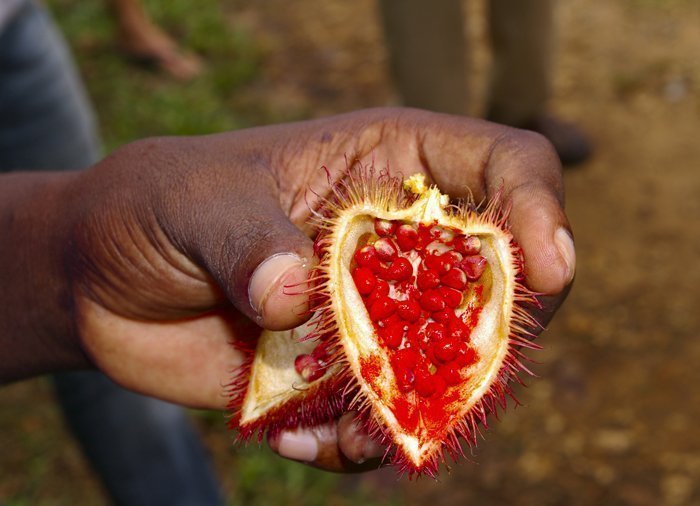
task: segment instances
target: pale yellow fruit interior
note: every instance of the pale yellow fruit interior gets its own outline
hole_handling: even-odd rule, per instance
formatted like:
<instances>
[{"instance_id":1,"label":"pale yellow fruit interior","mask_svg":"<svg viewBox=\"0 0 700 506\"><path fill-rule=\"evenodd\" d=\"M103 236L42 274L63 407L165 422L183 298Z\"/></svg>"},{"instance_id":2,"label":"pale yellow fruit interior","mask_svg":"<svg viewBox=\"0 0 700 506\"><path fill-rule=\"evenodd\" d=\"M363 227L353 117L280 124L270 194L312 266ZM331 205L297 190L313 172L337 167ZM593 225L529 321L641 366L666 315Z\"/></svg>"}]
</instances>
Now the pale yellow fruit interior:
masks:
<instances>
[{"instance_id":1,"label":"pale yellow fruit interior","mask_svg":"<svg viewBox=\"0 0 700 506\"><path fill-rule=\"evenodd\" d=\"M279 407L291 399L298 396L300 392L313 387L312 386L304 381L294 368L294 360L298 355L311 352L318 343L312 340L299 341L312 330L307 324L295 329L287 331L264 331L261 335L256 351L248 387L241 410L241 417L240 424L245 425L265 415L271 410ZM317 388L314 382L313 388Z\"/></svg>"}]
</instances>

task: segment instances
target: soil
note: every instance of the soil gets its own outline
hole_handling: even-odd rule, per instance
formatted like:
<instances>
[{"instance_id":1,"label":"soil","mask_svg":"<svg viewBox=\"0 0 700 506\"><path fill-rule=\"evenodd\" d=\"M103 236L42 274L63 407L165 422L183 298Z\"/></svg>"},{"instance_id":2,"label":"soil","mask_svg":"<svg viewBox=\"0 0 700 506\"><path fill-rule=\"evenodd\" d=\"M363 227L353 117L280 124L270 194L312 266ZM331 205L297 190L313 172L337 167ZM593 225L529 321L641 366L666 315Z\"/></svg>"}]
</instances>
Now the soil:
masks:
<instances>
[{"instance_id":1,"label":"soil","mask_svg":"<svg viewBox=\"0 0 700 506\"><path fill-rule=\"evenodd\" d=\"M568 301L539 341L545 349L535 355L537 377L517 393L523 406L510 410L486 434L480 447L437 480L397 481L391 473L378 473L348 481L348 487L365 481L400 492L406 504L677 505L700 504L700 395L700 269L695 263L700 254L700 4L696 0L569 0L560 3L556 18L561 28L551 109L577 123L589 133L596 147L592 160L566 172L567 211L575 233L578 261L577 279ZM233 99L242 110L262 110L267 121L325 115L370 106L398 103L386 71L386 58L373 0L333 1L233 0L224 4L232 22L251 30L264 48L263 74ZM0 391L3 410L16 410L20 428L0 429L0 469L53 465L68 479L84 482L83 493L95 493L96 486L73 447L49 461L23 447L23 441L38 442L49 455L70 444L63 432L45 434L39 428L47 417L58 422L46 387L35 380ZM469 7L473 60L474 110L480 112L489 63L482 2L471 2ZM208 436L210 443L225 444L220 433ZM217 455L219 469L226 469L225 455ZM14 486L12 480L2 483L6 492Z\"/></svg>"}]
</instances>

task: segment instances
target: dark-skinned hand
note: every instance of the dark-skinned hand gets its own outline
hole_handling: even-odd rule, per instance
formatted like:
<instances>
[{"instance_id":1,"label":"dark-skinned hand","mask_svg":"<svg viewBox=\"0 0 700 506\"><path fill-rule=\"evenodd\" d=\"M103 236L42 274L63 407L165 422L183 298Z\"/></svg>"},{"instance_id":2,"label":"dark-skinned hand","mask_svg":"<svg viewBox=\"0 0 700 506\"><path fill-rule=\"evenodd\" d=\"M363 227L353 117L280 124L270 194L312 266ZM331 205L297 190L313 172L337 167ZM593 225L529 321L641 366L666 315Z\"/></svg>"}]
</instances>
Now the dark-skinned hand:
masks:
<instances>
[{"instance_id":1,"label":"dark-skinned hand","mask_svg":"<svg viewBox=\"0 0 700 506\"><path fill-rule=\"evenodd\" d=\"M226 406L225 386L242 359L230 342L259 333L259 328L288 329L303 323L305 295L289 295L285 286L304 282L313 263L309 207L319 203L309 187L322 195L329 190L323 166L330 168L334 178L342 177L349 159L382 167L388 163L394 173L423 172L452 198L471 196L478 201L492 197L500 188L511 207L510 221L513 234L523 250L528 288L543 294L543 309L536 315L543 327L564 299L574 275L575 257L569 226L563 210L563 190L559 160L550 145L539 135L482 121L407 109L374 109L312 121L258 128L208 136L147 139L125 146L85 173L3 177L8 197L0 208L3 217L22 208L19 221L4 221L0 232L19 245L18 258L0 254L0 266L6 261L3 274L20 291L5 305L0 322L13 321L12 328L31 337L23 341L10 332L1 347L16 344L14 365L1 372L4 379L14 379L65 367L95 365L126 388L188 406L221 409ZM269 443L281 455L332 470L354 470L376 465L383 451L358 429L350 412L332 426L286 432ZM66 337L51 341L56 333ZM35 309L24 315L30 303Z\"/></svg>"}]
</instances>

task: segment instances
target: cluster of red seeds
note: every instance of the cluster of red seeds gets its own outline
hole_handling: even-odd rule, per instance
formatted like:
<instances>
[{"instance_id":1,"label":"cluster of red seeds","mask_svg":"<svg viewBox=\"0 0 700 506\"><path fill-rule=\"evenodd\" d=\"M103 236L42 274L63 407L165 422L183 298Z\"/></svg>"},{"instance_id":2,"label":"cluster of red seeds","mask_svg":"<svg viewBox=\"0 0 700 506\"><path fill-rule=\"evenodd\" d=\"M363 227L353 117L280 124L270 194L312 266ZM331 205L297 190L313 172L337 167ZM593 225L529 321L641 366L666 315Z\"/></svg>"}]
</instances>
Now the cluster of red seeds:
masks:
<instances>
[{"instance_id":1,"label":"cluster of red seeds","mask_svg":"<svg viewBox=\"0 0 700 506\"><path fill-rule=\"evenodd\" d=\"M311 382L322 377L325 374L329 359L328 346L328 341L323 341L315 347L311 353L307 354L301 354L296 357L294 365L296 371L302 378L305 382Z\"/></svg>"},{"instance_id":2,"label":"cluster of red seeds","mask_svg":"<svg viewBox=\"0 0 700 506\"><path fill-rule=\"evenodd\" d=\"M414 391L425 398L442 394L448 387L462 382L466 368L477 360L477 353L470 345L470 327L467 322L468 312L462 307L470 287L480 279L487 265L486 259L480 254L481 242L477 236L466 236L458 230L443 226L408 223L376 219L374 225L375 233L355 253L351 269L356 288L361 295L382 345L388 350L399 389L405 393Z\"/></svg>"}]
</instances>

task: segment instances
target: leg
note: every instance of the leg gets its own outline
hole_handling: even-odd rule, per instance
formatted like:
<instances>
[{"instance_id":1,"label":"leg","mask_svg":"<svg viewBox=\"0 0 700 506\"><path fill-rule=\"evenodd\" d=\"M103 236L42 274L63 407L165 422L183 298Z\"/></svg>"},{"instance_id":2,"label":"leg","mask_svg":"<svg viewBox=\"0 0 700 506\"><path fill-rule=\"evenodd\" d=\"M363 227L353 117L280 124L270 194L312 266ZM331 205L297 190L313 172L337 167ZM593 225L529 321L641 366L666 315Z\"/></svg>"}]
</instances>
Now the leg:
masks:
<instances>
[{"instance_id":1,"label":"leg","mask_svg":"<svg viewBox=\"0 0 700 506\"><path fill-rule=\"evenodd\" d=\"M547 105L551 92L551 68L554 39L553 0L490 0L490 25L493 54L493 61L488 118L494 121L539 132L551 141L564 164L578 163L588 158L591 149L587 138L574 126L546 113Z\"/></svg>"},{"instance_id":2,"label":"leg","mask_svg":"<svg viewBox=\"0 0 700 506\"><path fill-rule=\"evenodd\" d=\"M521 124L537 114L543 113L550 95L553 17L551 0L490 0L490 27L492 43L493 61L490 91L490 116L503 123L514 125Z\"/></svg>"},{"instance_id":3,"label":"leg","mask_svg":"<svg viewBox=\"0 0 700 506\"><path fill-rule=\"evenodd\" d=\"M460 0L441 0L437 2L428 2L424 0L380 0L380 6L393 76L405 105L458 114L467 114L468 102L466 67L467 63L464 15Z\"/></svg>"},{"instance_id":4,"label":"leg","mask_svg":"<svg viewBox=\"0 0 700 506\"><path fill-rule=\"evenodd\" d=\"M54 377L55 389L69 427L77 437L85 453L100 476L108 492L116 504L132 506L186 506L223 504L209 459L183 409L174 405L129 392L115 385L105 375L92 371L59 374Z\"/></svg>"},{"instance_id":5,"label":"leg","mask_svg":"<svg viewBox=\"0 0 700 506\"><path fill-rule=\"evenodd\" d=\"M95 118L67 48L56 29L44 12L29 2L5 28L0 35L0 172L17 169L30 170L64 170L85 168L98 160L100 150Z\"/></svg>"},{"instance_id":6,"label":"leg","mask_svg":"<svg viewBox=\"0 0 700 506\"><path fill-rule=\"evenodd\" d=\"M222 504L218 489L205 453L182 409L156 400L126 392L97 371L63 373L54 377L55 390L69 426L116 504L134 505ZM99 146L93 115L64 42L44 11L33 4L27 4L0 35L0 172L16 169L35 170L63 170L84 168L98 160Z\"/></svg>"},{"instance_id":7,"label":"leg","mask_svg":"<svg viewBox=\"0 0 700 506\"><path fill-rule=\"evenodd\" d=\"M120 45L124 52L137 59L155 65L175 78L183 80L189 80L200 74L202 70L202 64L199 58L193 54L182 51L174 41L149 18L139 0L111 0L117 24L120 41Z\"/></svg>"}]
</instances>

